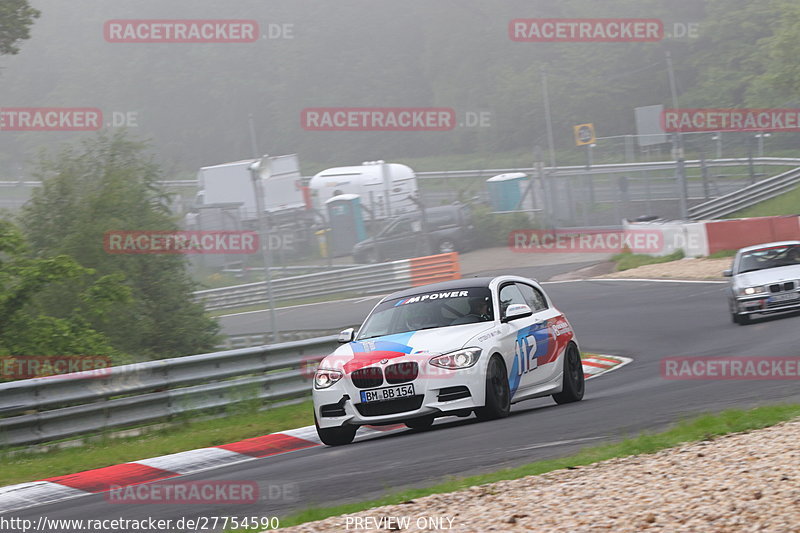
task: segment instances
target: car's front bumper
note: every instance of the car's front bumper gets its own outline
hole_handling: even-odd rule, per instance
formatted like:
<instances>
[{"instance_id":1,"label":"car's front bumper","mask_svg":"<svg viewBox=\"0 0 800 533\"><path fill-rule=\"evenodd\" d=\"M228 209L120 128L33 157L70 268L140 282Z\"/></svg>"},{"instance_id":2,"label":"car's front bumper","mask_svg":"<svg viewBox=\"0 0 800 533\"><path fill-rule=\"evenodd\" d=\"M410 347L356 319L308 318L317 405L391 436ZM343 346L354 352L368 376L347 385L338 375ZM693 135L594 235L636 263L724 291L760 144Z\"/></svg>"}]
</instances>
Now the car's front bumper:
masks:
<instances>
[{"instance_id":1,"label":"car's front bumper","mask_svg":"<svg viewBox=\"0 0 800 533\"><path fill-rule=\"evenodd\" d=\"M313 389L313 401L318 425L322 428L339 427L346 424L353 425L381 424L392 423L432 414L436 415L469 411L484 405L485 391L485 379L479 363L467 369L455 370L441 369L425 363L420 363L420 371L417 378L401 385L413 384L415 396L394 400L362 403L360 391L399 386L385 383L377 387L359 388L352 382L350 375L346 375L337 383L326 389ZM392 360L393 363L402 361Z\"/></svg>"},{"instance_id":2,"label":"car's front bumper","mask_svg":"<svg viewBox=\"0 0 800 533\"><path fill-rule=\"evenodd\" d=\"M800 291L795 291L791 292L774 294L767 293L745 296L737 296L734 300L735 312L740 315L763 314L800 310ZM798 294L797 299L780 301L776 301L775 297L779 297L787 294Z\"/></svg>"}]
</instances>

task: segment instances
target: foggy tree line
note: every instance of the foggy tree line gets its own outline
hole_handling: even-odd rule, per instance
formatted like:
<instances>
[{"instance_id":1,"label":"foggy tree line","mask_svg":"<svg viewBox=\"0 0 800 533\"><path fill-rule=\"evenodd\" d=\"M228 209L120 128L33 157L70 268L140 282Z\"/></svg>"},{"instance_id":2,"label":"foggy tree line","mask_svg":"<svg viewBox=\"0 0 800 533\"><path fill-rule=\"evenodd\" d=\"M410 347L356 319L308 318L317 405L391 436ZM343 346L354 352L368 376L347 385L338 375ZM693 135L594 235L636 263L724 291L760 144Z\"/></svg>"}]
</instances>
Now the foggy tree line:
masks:
<instances>
[{"instance_id":1,"label":"foggy tree line","mask_svg":"<svg viewBox=\"0 0 800 533\"><path fill-rule=\"evenodd\" d=\"M112 112L134 112L136 135L151 139L169 174L190 177L199 166L253 156L246 117L253 113L260 151L273 154L298 152L302 161L320 168L377 158L392 159L447 154L498 153L546 146L541 80L543 67L547 70L557 148L571 146L571 125L591 121L604 136L634 133L633 106L671 103L664 52L672 52L682 107L795 106L800 62L794 50L800 18L800 5L790 0L620 0L508 1L448 0L375 1L247 0L228 4L208 0L119 2L39 0L32 4L42 12L20 54L2 58L2 101L3 105L90 106L102 109L108 122ZM489 127L458 127L448 132L310 132L300 126L300 111L306 107L446 107L454 109L460 122L467 113L489 112ZM648 43L523 43L510 40L507 25L513 18L613 17L662 19L668 34L677 24L696 28L695 35ZM239 44L125 44L105 42L102 30L105 20L134 18L237 18L258 20L262 32L288 26L291 34ZM0 166L7 175L13 167L25 166L38 147L81 134L43 133L5 133L0 136Z\"/></svg>"}]
</instances>

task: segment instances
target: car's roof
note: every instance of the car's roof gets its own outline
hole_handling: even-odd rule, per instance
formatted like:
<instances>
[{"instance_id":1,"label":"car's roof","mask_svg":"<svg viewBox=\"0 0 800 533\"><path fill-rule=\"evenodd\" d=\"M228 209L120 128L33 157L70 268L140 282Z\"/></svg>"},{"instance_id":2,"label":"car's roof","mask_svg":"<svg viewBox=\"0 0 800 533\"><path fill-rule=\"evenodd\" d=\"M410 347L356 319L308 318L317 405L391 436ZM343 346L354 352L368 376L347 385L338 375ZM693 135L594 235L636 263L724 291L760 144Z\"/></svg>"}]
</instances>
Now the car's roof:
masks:
<instances>
[{"instance_id":1,"label":"car's roof","mask_svg":"<svg viewBox=\"0 0 800 533\"><path fill-rule=\"evenodd\" d=\"M496 277L471 277L441 282L412 288L399 291L389 295L383 300L387 300L411 296L418 294L430 292L478 287L488 287L491 282Z\"/></svg>"},{"instance_id":2,"label":"car's roof","mask_svg":"<svg viewBox=\"0 0 800 533\"><path fill-rule=\"evenodd\" d=\"M529 278L522 277L515 275L500 275L496 276L482 276L468 277L459 279L419 286L399 291L386 296L382 301L411 296L431 292L480 287L488 287L495 280L502 279L502 281L527 282L534 281Z\"/></svg>"},{"instance_id":3,"label":"car's roof","mask_svg":"<svg viewBox=\"0 0 800 533\"><path fill-rule=\"evenodd\" d=\"M737 253L745 253L751 251L758 250L766 248L777 247L791 245L800 245L800 241L777 241L775 242L766 243L745 247L740 249Z\"/></svg>"}]
</instances>

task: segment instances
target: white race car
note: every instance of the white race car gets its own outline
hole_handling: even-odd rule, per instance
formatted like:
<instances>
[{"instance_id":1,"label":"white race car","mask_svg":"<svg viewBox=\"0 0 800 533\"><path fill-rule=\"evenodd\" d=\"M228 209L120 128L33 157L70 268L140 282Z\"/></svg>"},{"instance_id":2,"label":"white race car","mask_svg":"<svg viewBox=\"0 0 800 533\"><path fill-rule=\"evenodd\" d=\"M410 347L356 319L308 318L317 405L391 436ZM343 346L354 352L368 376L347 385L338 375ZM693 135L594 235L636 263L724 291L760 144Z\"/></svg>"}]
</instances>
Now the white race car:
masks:
<instances>
[{"instance_id":1,"label":"white race car","mask_svg":"<svg viewBox=\"0 0 800 533\"><path fill-rule=\"evenodd\" d=\"M426 429L439 416L469 416L473 411L480 420L508 417L510 404L523 400L550 395L560 404L582 400L584 392L584 379L579 346L567 318L551 302L537 282L517 275L456 280L408 289L387 296L373 309L356 335L352 328L340 333L341 347L321 361L313 380L313 399L317 431L322 442L330 446L351 443L359 426L403 423L412 429Z\"/></svg>"},{"instance_id":2,"label":"white race car","mask_svg":"<svg viewBox=\"0 0 800 533\"><path fill-rule=\"evenodd\" d=\"M800 241L781 241L750 246L740 249L734 258L732 269L724 271L724 275L733 278L728 292L729 307L733 322L742 325L749 324L753 315L777 313L800 310Z\"/></svg>"}]
</instances>

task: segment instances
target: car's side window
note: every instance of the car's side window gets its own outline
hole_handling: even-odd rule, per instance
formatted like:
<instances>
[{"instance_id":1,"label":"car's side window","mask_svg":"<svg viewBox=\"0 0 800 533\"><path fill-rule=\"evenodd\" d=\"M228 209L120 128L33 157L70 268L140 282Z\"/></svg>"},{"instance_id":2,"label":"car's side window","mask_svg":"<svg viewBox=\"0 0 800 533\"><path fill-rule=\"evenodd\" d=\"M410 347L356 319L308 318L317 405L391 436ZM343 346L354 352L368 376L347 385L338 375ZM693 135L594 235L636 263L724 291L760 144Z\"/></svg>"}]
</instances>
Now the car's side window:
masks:
<instances>
[{"instance_id":1,"label":"car's side window","mask_svg":"<svg viewBox=\"0 0 800 533\"><path fill-rule=\"evenodd\" d=\"M523 304L528 305L524 297L518 287L515 284L512 283L502 286L499 292L500 310L500 314L501 318L505 317L506 311L509 305L516 304Z\"/></svg>"},{"instance_id":2,"label":"car's side window","mask_svg":"<svg viewBox=\"0 0 800 533\"><path fill-rule=\"evenodd\" d=\"M539 311L547 309L548 307L546 299L542 293L537 289L529 285L522 283L516 283L522 293L527 303L533 311Z\"/></svg>"},{"instance_id":3,"label":"car's side window","mask_svg":"<svg viewBox=\"0 0 800 533\"><path fill-rule=\"evenodd\" d=\"M411 220L406 219L400 221L392 227L387 230L386 235L389 236L395 236L407 234L413 231Z\"/></svg>"}]
</instances>

